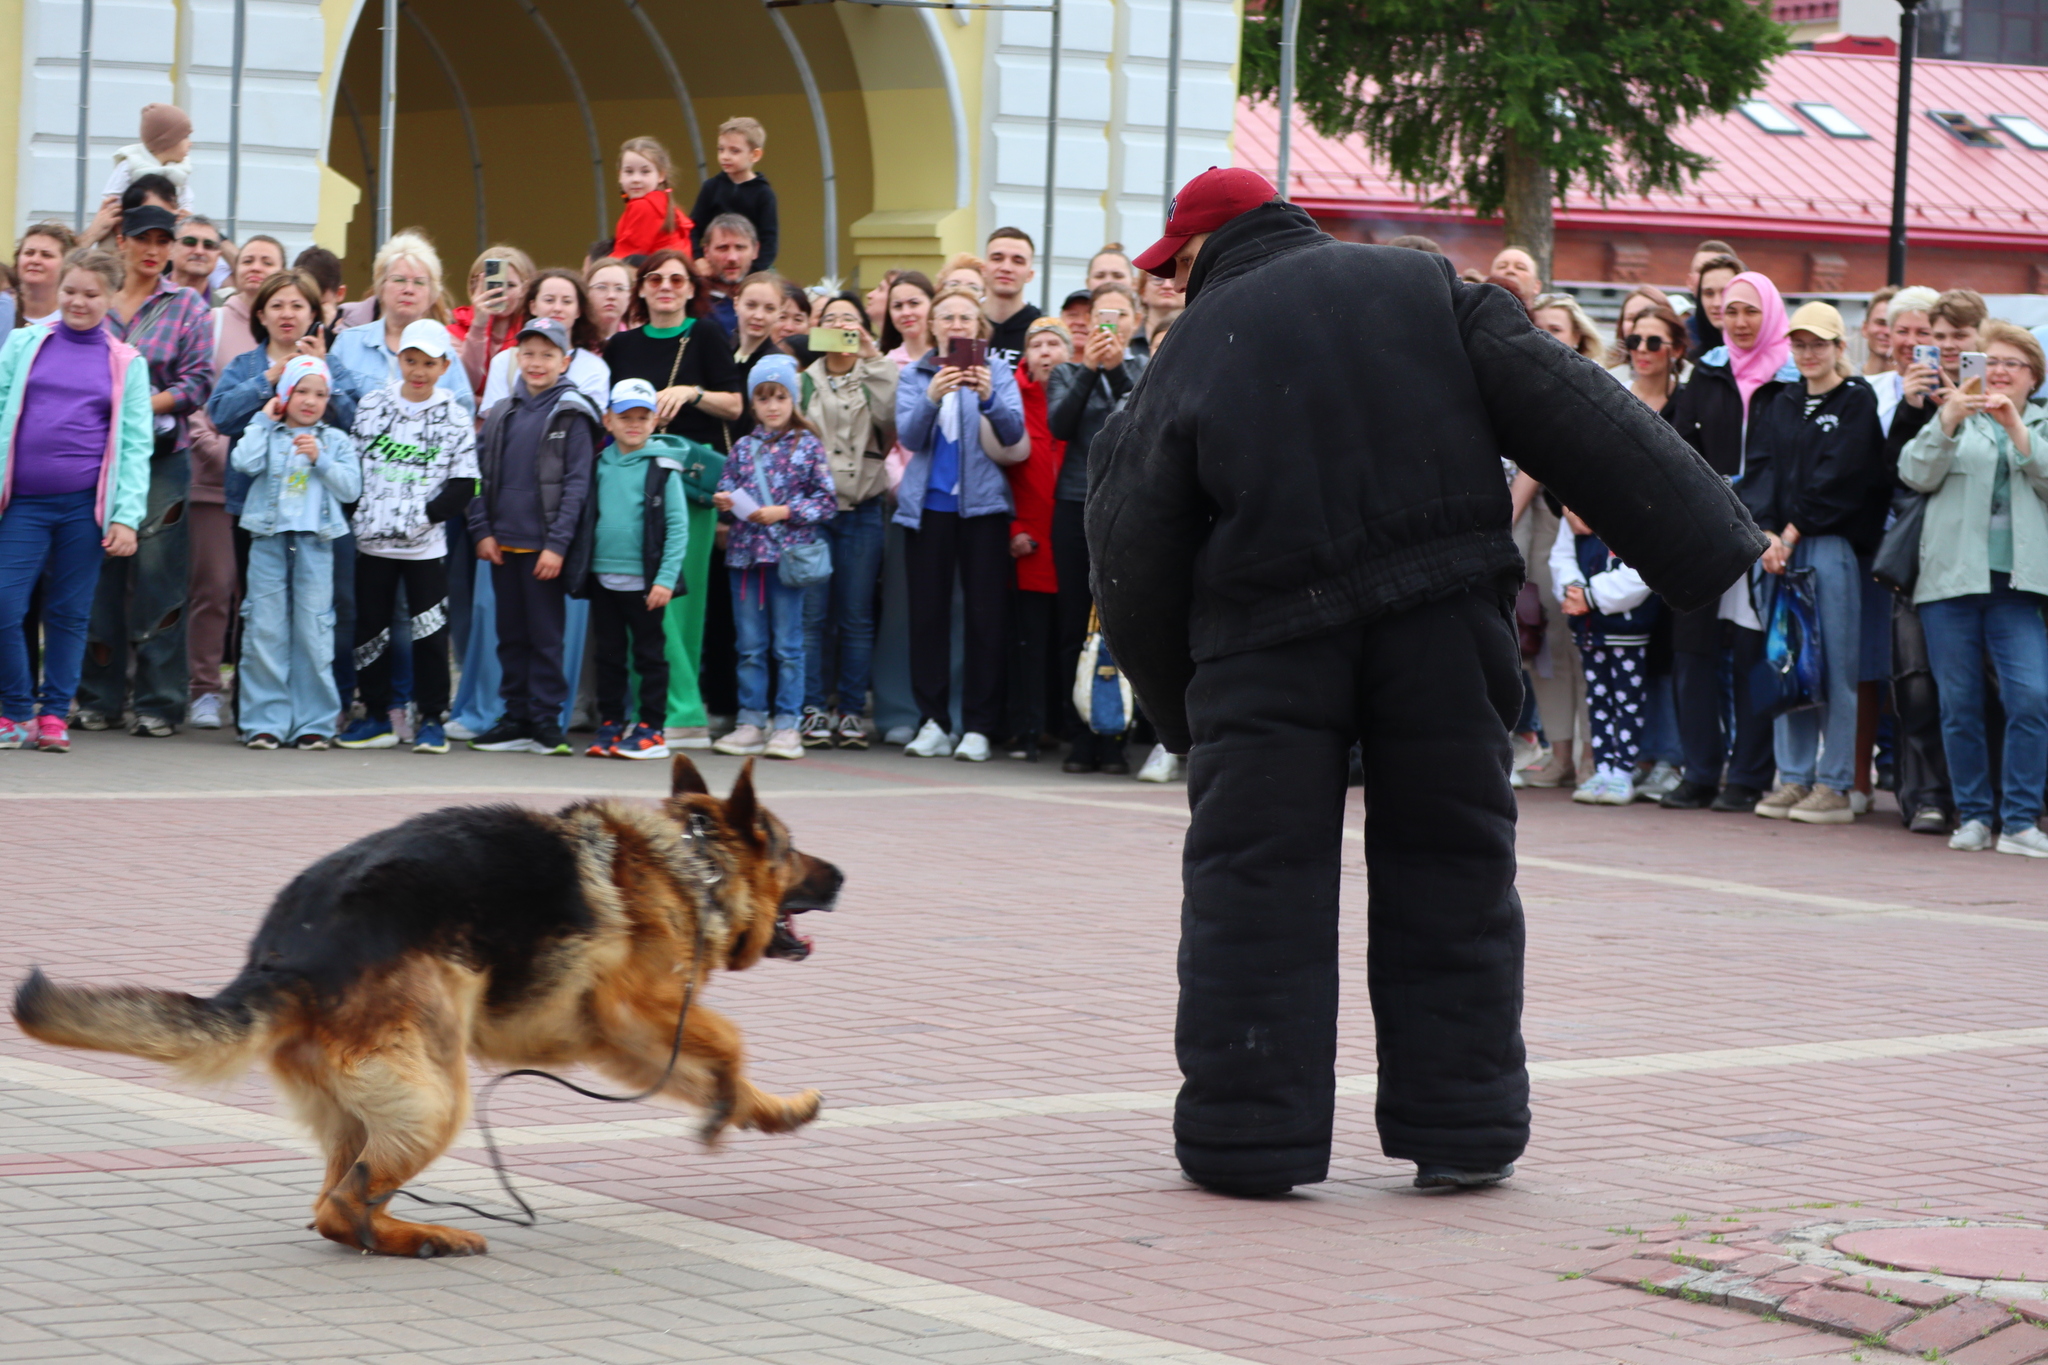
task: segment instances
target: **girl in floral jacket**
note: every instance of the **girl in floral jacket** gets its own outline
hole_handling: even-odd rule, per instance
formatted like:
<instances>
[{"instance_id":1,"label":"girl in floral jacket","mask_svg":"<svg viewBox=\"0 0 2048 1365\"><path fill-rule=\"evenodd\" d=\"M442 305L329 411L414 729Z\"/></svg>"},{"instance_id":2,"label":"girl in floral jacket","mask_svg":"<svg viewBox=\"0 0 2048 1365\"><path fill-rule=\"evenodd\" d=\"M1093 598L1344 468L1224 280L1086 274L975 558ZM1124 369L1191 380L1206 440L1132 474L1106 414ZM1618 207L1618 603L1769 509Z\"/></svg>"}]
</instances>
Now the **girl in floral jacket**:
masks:
<instances>
[{"instance_id":1,"label":"girl in floral jacket","mask_svg":"<svg viewBox=\"0 0 2048 1365\"><path fill-rule=\"evenodd\" d=\"M817 541L820 525L837 513L836 489L824 448L811 424L797 412L798 370L792 357L770 353L755 363L747 381L759 425L733 445L713 500L721 512L733 515L726 552L733 603L737 652L738 725L713 747L723 753L799 760L803 755L799 724L806 674L803 623L804 590L784 585L778 567L783 549ZM767 658L771 647L777 663L777 683L771 711Z\"/></svg>"}]
</instances>

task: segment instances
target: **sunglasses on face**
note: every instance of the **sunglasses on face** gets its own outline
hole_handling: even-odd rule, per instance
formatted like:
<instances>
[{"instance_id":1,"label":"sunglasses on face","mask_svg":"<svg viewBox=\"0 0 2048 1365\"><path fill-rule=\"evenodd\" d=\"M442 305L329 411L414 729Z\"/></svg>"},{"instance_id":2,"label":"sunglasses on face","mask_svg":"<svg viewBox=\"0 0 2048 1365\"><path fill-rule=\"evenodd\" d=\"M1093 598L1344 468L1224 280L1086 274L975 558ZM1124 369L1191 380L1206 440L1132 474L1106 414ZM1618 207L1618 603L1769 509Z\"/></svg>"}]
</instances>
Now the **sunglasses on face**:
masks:
<instances>
[{"instance_id":1,"label":"sunglasses on face","mask_svg":"<svg viewBox=\"0 0 2048 1365\"><path fill-rule=\"evenodd\" d=\"M644 284L665 285L674 287L687 285L690 281L688 276L684 274L674 274L670 275L651 275L646 277Z\"/></svg>"},{"instance_id":2,"label":"sunglasses on face","mask_svg":"<svg viewBox=\"0 0 2048 1365\"><path fill-rule=\"evenodd\" d=\"M1667 343L1666 338L1660 335L1645 336L1637 334L1633 334L1623 339L1623 347L1629 351L1644 350L1654 355L1664 349Z\"/></svg>"},{"instance_id":3,"label":"sunglasses on face","mask_svg":"<svg viewBox=\"0 0 2048 1365\"><path fill-rule=\"evenodd\" d=\"M206 239L194 236L185 236L178 239L178 243L188 248L200 247L210 251L219 251L221 243L217 240Z\"/></svg>"}]
</instances>

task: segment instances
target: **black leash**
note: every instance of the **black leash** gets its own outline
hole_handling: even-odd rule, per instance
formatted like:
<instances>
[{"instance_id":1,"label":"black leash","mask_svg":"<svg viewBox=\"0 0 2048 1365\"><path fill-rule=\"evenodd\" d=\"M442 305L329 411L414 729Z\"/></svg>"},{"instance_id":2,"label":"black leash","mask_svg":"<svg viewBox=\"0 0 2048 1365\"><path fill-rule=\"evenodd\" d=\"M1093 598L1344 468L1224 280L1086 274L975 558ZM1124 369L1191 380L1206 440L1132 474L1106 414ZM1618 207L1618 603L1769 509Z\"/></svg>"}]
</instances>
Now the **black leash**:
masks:
<instances>
[{"instance_id":1,"label":"black leash","mask_svg":"<svg viewBox=\"0 0 2048 1365\"><path fill-rule=\"evenodd\" d=\"M695 912L691 971L684 990L668 1060L659 1078L644 1090L630 1095L612 1095L590 1090L560 1076L537 1068L522 1068L495 1075L479 1090L475 1109L477 1122L496 1178L510 1201L518 1206L524 1216L500 1214L460 1201L432 1201L401 1187L373 1203L372 1207L386 1203L395 1193L427 1207L460 1209L487 1219L525 1227L537 1225L538 1215L513 1186L487 1116L489 1098L498 1085L517 1077L535 1077L550 1081L581 1096L609 1103L632 1103L646 1100L661 1091L673 1076L699 979L697 968L703 957L705 904L724 876L703 850L708 824L702 815L692 814L688 834L700 868L701 897Z\"/></svg>"}]
</instances>

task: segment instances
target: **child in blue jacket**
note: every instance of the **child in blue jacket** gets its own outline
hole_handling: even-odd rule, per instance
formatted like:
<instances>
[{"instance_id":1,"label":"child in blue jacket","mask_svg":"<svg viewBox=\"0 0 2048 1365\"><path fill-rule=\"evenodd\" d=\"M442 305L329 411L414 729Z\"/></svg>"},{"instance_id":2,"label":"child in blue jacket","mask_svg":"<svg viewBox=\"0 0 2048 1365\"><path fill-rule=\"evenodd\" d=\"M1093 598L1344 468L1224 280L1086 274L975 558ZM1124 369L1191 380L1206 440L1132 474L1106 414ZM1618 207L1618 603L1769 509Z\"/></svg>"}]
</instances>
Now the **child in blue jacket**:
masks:
<instances>
[{"instance_id":1,"label":"child in blue jacket","mask_svg":"<svg viewBox=\"0 0 2048 1365\"><path fill-rule=\"evenodd\" d=\"M1636 571L1618 559L1584 521L1566 509L1548 559L1555 593L1574 630L1587 685L1587 706L1596 771L1574 790L1574 802L1626 806L1636 799L1633 774L1642 743L1650 633L1662 606Z\"/></svg>"}]
</instances>

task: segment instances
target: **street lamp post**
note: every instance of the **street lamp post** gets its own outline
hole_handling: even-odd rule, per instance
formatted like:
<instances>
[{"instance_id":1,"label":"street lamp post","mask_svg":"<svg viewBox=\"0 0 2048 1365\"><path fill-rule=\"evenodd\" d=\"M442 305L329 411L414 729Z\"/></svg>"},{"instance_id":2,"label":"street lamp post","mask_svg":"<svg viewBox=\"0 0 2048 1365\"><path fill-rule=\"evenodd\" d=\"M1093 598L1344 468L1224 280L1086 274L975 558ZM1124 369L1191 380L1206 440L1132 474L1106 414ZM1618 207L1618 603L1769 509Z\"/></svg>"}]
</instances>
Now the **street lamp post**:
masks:
<instances>
[{"instance_id":1,"label":"street lamp post","mask_svg":"<svg viewBox=\"0 0 2048 1365\"><path fill-rule=\"evenodd\" d=\"M1911 126L1911 89L1913 61L1916 53L1918 28L1916 10L1920 0L1899 0L1902 12L1900 30L1897 116L1888 260L1888 281L1892 286L1904 287L1907 239L1906 206L1909 137Z\"/></svg>"}]
</instances>

